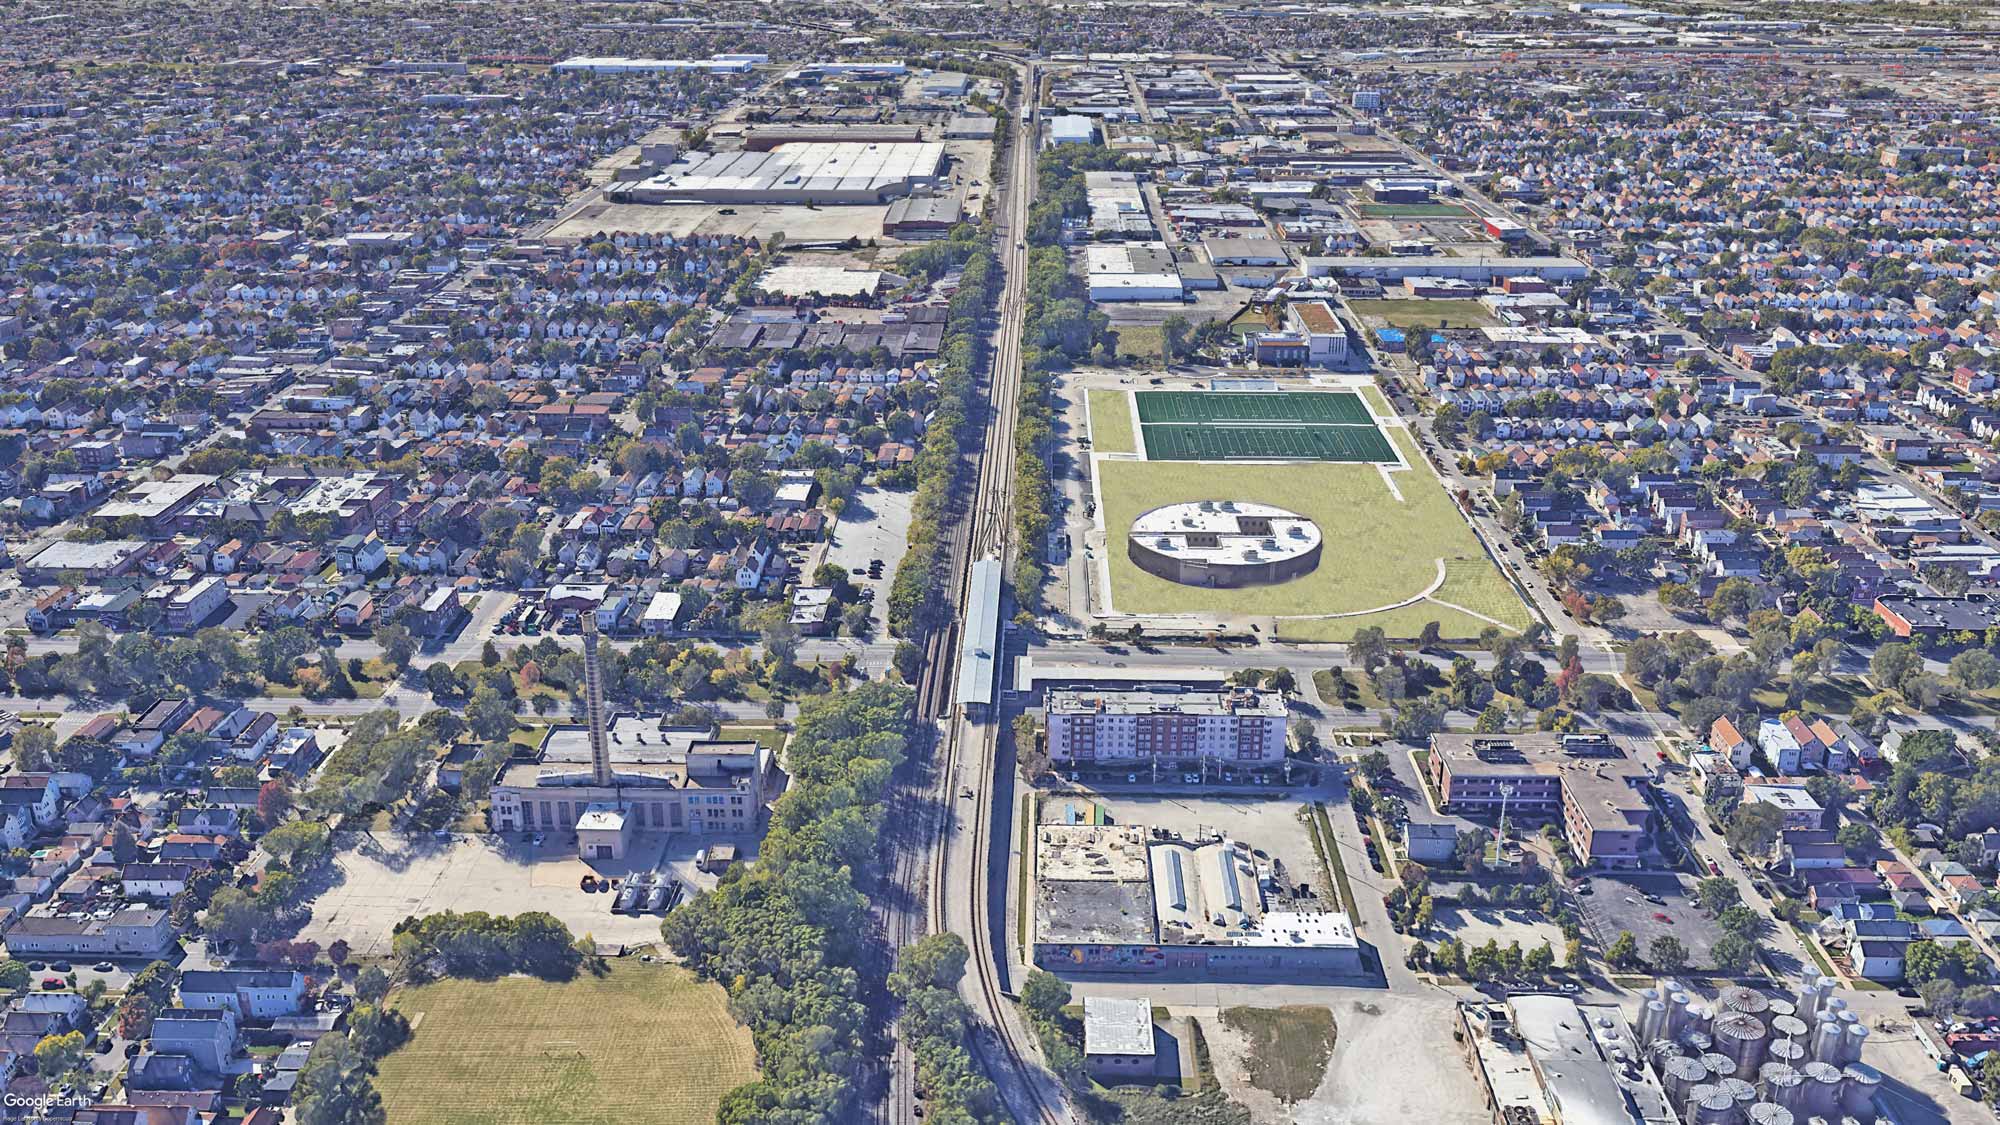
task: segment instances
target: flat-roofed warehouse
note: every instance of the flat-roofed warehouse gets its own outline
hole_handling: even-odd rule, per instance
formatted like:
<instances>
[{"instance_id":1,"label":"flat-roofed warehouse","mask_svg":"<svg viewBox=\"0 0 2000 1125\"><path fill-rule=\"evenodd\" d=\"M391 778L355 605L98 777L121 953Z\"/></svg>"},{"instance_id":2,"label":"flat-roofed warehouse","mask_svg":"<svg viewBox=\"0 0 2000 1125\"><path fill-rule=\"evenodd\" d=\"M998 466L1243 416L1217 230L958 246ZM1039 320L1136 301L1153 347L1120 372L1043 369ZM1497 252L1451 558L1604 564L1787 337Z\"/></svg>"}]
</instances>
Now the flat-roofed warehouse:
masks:
<instances>
[{"instance_id":1,"label":"flat-roofed warehouse","mask_svg":"<svg viewBox=\"0 0 2000 1125\"><path fill-rule=\"evenodd\" d=\"M632 200L651 203L699 202L880 204L939 184L945 161L945 147L939 142L907 143L812 142L782 144L767 152L690 153L658 175L628 187L623 194Z\"/></svg>"}]
</instances>

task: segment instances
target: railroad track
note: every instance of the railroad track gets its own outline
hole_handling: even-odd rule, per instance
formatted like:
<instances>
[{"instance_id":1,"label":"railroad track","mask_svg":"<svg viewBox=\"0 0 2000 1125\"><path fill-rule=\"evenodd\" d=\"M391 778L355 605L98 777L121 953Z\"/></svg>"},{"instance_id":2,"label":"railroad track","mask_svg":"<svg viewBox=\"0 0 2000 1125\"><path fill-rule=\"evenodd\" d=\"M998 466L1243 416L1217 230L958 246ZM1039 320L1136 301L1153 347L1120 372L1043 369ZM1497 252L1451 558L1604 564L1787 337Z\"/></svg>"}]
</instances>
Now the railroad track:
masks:
<instances>
[{"instance_id":1,"label":"railroad track","mask_svg":"<svg viewBox=\"0 0 2000 1125\"><path fill-rule=\"evenodd\" d=\"M994 809L1000 726L994 715L977 724L954 713L958 650L973 561L992 557L1006 563L1011 532L1015 471L1014 445L1018 419L1027 254L1023 244L1035 172L1034 132L1023 111L1033 104L1037 78L1031 63L1017 113L1008 187L1009 211L999 230L1001 254L1007 268L987 398L988 416L970 506L954 527L951 556L951 621L928 636L917 704L918 720L939 724L932 785L911 790L935 815L917 822L929 846L899 852L897 885L912 888L913 866L929 862L921 890L927 904L922 916L907 908L898 912L892 934L899 947L926 932L949 930L952 834L960 764L972 766L974 806L970 821L973 913L969 946L985 1016L996 1036L991 1044L975 1036L970 1047L997 1085L1010 1120L1066 1125L1070 1119L1059 1095L1052 1099L1045 1088L1046 1076L1018 1027L993 946L985 908L989 879L987 850ZM896 1053L897 1083L890 1115L898 1125L917 1125L913 1060L899 1037Z\"/></svg>"}]
</instances>

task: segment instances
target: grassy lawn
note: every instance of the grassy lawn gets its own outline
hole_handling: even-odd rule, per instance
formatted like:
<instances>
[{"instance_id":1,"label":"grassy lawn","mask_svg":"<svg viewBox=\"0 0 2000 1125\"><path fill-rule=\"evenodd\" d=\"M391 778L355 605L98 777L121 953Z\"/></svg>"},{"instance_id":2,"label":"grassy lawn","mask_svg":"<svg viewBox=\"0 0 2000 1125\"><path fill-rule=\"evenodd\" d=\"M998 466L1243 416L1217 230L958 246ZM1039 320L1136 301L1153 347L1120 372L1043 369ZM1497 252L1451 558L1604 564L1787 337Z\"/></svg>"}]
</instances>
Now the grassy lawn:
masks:
<instances>
[{"instance_id":1,"label":"grassy lawn","mask_svg":"<svg viewBox=\"0 0 2000 1125\"><path fill-rule=\"evenodd\" d=\"M1162 359L1163 329L1156 325L1121 325L1113 327L1117 337L1116 351L1120 355L1155 361Z\"/></svg>"},{"instance_id":2,"label":"grassy lawn","mask_svg":"<svg viewBox=\"0 0 2000 1125\"><path fill-rule=\"evenodd\" d=\"M1206 612L1280 617L1280 636L1295 640L1343 641L1362 626L1379 626L1395 636L1415 638L1427 621L1438 620L1447 638L1472 639L1491 623L1439 604L1425 603L1358 617L1285 619L1300 614L1356 613L1390 605L1421 593L1435 580L1437 559L1447 563L1442 597L1523 630L1528 614L1487 556L1435 476L1420 465L1401 430L1383 431L1415 469L1392 476L1404 499L1397 501L1373 466L1323 462L1265 465L1194 462L1104 462L1099 467L1114 603L1119 612L1143 614ZM1279 505L1315 520L1324 535L1321 564L1312 572L1277 585L1236 589L1200 589L1148 574L1131 562L1125 544L1126 530L1140 513L1166 503L1232 498Z\"/></svg>"},{"instance_id":3,"label":"grassy lawn","mask_svg":"<svg viewBox=\"0 0 2000 1125\"><path fill-rule=\"evenodd\" d=\"M1088 391L1089 428L1093 451L1108 453L1132 453L1137 451L1128 393L1122 391L1093 389Z\"/></svg>"},{"instance_id":4,"label":"grassy lawn","mask_svg":"<svg viewBox=\"0 0 2000 1125\"><path fill-rule=\"evenodd\" d=\"M786 736L783 732L769 725L734 723L724 723L719 726L719 738L726 740L754 740L771 753L775 754L782 750Z\"/></svg>"},{"instance_id":5,"label":"grassy lawn","mask_svg":"<svg viewBox=\"0 0 2000 1125\"><path fill-rule=\"evenodd\" d=\"M1309 1098L1318 1088L1334 1048L1337 1032L1331 1012L1326 1007L1301 1005L1276 1008L1235 1007L1220 1013L1224 1024L1248 1038L1247 1062L1251 1084L1289 1104Z\"/></svg>"},{"instance_id":6,"label":"grassy lawn","mask_svg":"<svg viewBox=\"0 0 2000 1125\"><path fill-rule=\"evenodd\" d=\"M1386 299L1352 301L1351 306L1356 314L1363 317L1379 317L1395 327L1406 329L1458 328L1475 328L1496 324L1494 319L1477 301L1452 299L1392 298Z\"/></svg>"},{"instance_id":7,"label":"grassy lawn","mask_svg":"<svg viewBox=\"0 0 2000 1125\"><path fill-rule=\"evenodd\" d=\"M712 1123L724 1092L756 1076L750 1033L729 1017L723 990L676 967L617 962L607 976L555 983L517 976L491 982L450 980L397 992L391 1002L418 1026L410 1042L382 1059L377 1084L390 1120L402 1125L523 1125L552 1121L589 1125L617 1125L640 1120L671 1125Z\"/></svg>"},{"instance_id":8,"label":"grassy lawn","mask_svg":"<svg viewBox=\"0 0 2000 1125\"><path fill-rule=\"evenodd\" d=\"M1528 610L1504 576L1483 554L1477 559L1447 559L1445 583L1433 596L1437 600L1462 607L1484 617L1490 617L1518 630L1525 630L1532 620Z\"/></svg>"},{"instance_id":9,"label":"grassy lawn","mask_svg":"<svg viewBox=\"0 0 2000 1125\"><path fill-rule=\"evenodd\" d=\"M1366 400L1379 418L1394 418L1396 414L1385 394L1377 387L1370 385L1365 385L1358 389L1361 397Z\"/></svg>"}]
</instances>

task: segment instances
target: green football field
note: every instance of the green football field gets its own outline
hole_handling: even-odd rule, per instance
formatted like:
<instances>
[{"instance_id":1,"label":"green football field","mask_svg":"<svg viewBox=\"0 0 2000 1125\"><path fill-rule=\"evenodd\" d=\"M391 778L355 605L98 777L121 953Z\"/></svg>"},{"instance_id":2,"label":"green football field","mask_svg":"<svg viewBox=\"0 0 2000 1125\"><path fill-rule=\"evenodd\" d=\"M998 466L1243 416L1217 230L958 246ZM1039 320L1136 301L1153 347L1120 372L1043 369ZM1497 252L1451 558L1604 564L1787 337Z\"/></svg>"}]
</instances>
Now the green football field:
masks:
<instances>
[{"instance_id":1,"label":"green football field","mask_svg":"<svg viewBox=\"0 0 2000 1125\"><path fill-rule=\"evenodd\" d=\"M1134 394L1148 460L1160 461L1297 460L1347 462L1396 462L1396 451L1375 425L1367 407L1357 395L1345 392L1266 392L1145 391Z\"/></svg>"}]
</instances>

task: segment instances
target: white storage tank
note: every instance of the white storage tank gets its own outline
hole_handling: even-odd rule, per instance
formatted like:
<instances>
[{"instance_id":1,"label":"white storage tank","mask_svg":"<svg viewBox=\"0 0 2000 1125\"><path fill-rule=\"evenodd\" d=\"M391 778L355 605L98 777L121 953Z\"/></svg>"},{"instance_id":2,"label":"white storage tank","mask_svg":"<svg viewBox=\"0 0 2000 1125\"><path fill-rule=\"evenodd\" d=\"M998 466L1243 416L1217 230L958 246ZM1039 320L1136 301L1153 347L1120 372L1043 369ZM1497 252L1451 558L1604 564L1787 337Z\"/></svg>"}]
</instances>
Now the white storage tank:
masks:
<instances>
[{"instance_id":1,"label":"white storage tank","mask_svg":"<svg viewBox=\"0 0 2000 1125\"><path fill-rule=\"evenodd\" d=\"M1845 1025L1845 1032L1841 1045L1839 1062L1845 1064L1858 1063L1861 1059L1866 1041L1870 1033L1869 1028L1859 1022Z\"/></svg>"},{"instance_id":2,"label":"white storage tank","mask_svg":"<svg viewBox=\"0 0 2000 1125\"><path fill-rule=\"evenodd\" d=\"M1717 1052L1729 1055L1736 1063L1738 1073L1753 1073L1763 1060L1769 1031L1761 1019L1748 1013L1733 1011L1716 1018L1712 1031Z\"/></svg>"},{"instance_id":3,"label":"white storage tank","mask_svg":"<svg viewBox=\"0 0 2000 1125\"><path fill-rule=\"evenodd\" d=\"M1693 1088L1690 1093L1686 1114L1687 1125L1734 1125L1738 1110L1735 1101L1718 1086L1704 1084Z\"/></svg>"},{"instance_id":4,"label":"white storage tank","mask_svg":"<svg viewBox=\"0 0 2000 1125\"><path fill-rule=\"evenodd\" d=\"M1708 1073L1702 1061L1684 1056L1677 1056L1667 1060L1661 1070L1662 1085L1671 1104L1677 1106L1686 1104L1693 1088L1707 1083Z\"/></svg>"},{"instance_id":5,"label":"white storage tank","mask_svg":"<svg viewBox=\"0 0 2000 1125\"><path fill-rule=\"evenodd\" d=\"M1767 1099L1789 1109L1798 1110L1803 1105L1804 1077L1796 1067L1782 1062L1767 1062L1759 1070L1759 1080Z\"/></svg>"}]
</instances>

